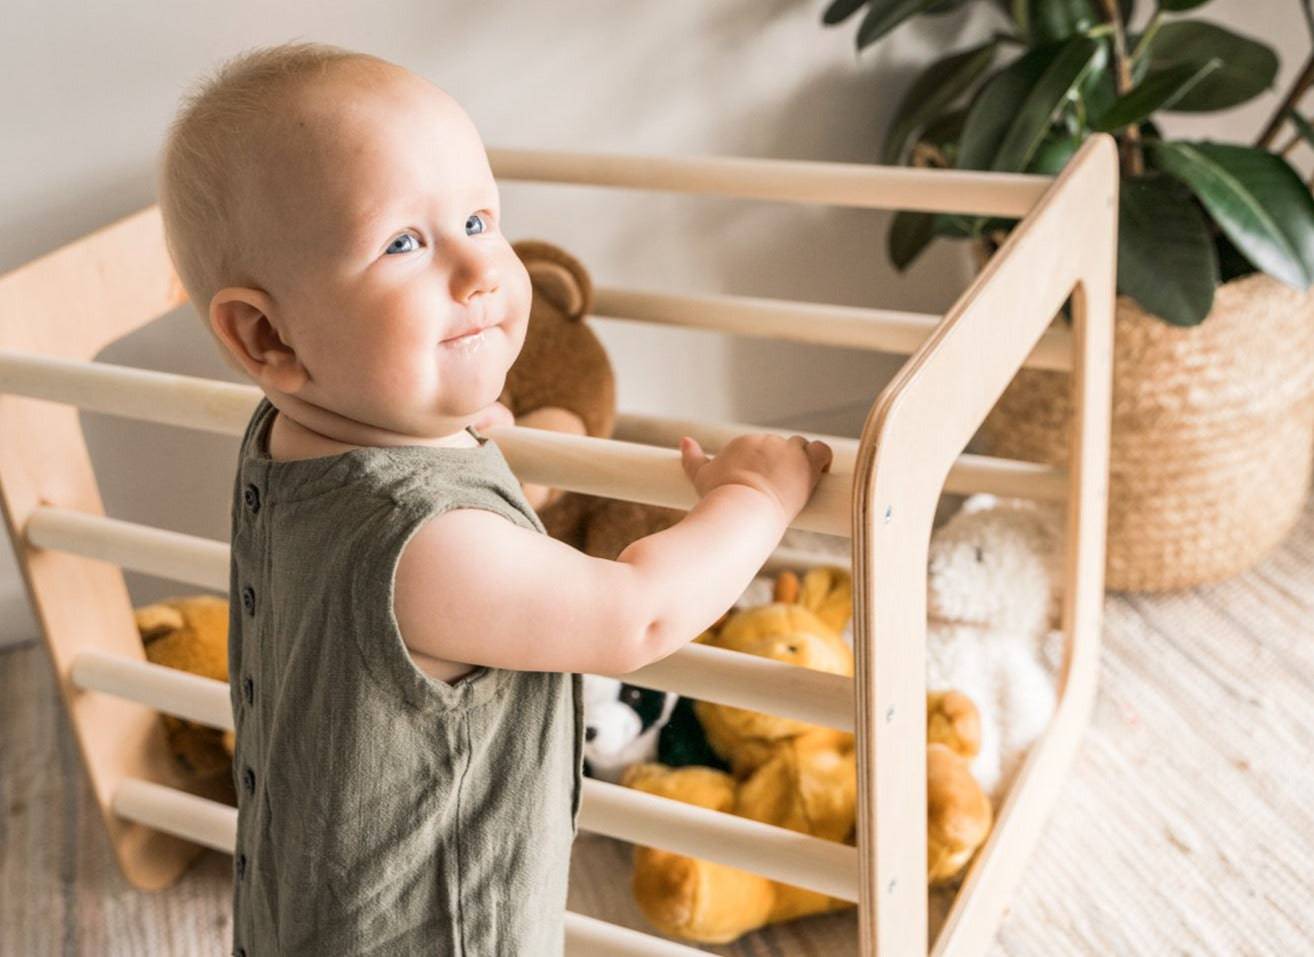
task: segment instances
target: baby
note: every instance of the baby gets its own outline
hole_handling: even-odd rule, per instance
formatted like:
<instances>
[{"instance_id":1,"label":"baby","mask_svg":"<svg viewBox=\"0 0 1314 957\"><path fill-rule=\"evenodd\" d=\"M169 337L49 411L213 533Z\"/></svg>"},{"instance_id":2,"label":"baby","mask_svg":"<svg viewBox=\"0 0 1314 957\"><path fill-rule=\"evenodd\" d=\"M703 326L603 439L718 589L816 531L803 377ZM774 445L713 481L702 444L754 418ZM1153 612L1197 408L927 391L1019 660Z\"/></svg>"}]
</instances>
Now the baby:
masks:
<instances>
[{"instance_id":1,"label":"baby","mask_svg":"<svg viewBox=\"0 0 1314 957\"><path fill-rule=\"evenodd\" d=\"M234 776L239 798L234 891L234 954L377 954L548 955L562 952L566 885L582 790L582 673L621 676L671 654L712 624L746 588L831 464L830 447L798 436L745 435L711 458L689 437L681 442L682 467L699 500L679 524L630 544L613 562L590 557L548 537L497 446L478 429L512 424L498 397L525 338L532 288L504 233L498 191L477 129L456 101L429 82L381 58L300 42L253 51L229 61L185 100L163 149L158 187L168 246L181 280L227 359L264 392L243 436L233 489L229 646L230 684L237 734Z\"/></svg>"}]
</instances>

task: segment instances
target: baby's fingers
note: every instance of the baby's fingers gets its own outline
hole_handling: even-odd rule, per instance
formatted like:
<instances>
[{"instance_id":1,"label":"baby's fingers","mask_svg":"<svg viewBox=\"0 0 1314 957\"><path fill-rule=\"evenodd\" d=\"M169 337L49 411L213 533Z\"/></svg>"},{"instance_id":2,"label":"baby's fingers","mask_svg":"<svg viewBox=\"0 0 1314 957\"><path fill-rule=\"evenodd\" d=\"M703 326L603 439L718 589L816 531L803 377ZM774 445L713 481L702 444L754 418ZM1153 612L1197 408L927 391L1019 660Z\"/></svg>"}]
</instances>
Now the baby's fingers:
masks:
<instances>
[{"instance_id":1,"label":"baby's fingers","mask_svg":"<svg viewBox=\"0 0 1314 957\"><path fill-rule=\"evenodd\" d=\"M813 440L807 444L807 453L813 464L819 467L819 471L824 472L828 471L833 459L833 452L829 445L818 440Z\"/></svg>"},{"instance_id":2,"label":"baby's fingers","mask_svg":"<svg viewBox=\"0 0 1314 957\"><path fill-rule=\"evenodd\" d=\"M683 469L689 480L693 481L697 472L707 461L707 457L696 440L688 436L681 437L680 447Z\"/></svg>"}]
</instances>

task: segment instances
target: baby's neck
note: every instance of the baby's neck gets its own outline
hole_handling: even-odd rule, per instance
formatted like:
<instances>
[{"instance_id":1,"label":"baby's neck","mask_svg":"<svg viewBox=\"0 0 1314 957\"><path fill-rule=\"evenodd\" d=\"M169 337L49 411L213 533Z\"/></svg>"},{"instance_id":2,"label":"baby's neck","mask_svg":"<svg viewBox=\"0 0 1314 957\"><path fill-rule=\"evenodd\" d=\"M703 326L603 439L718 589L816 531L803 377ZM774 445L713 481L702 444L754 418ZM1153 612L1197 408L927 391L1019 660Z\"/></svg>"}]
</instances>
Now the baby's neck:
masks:
<instances>
[{"instance_id":1,"label":"baby's neck","mask_svg":"<svg viewBox=\"0 0 1314 957\"><path fill-rule=\"evenodd\" d=\"M360 441L345 441L303 423L280 407L276 407L275 415L268 434L269 456L276 461L294 460L336 454L358 448L409 445L420 445L438 447L473 447L479 444L465 429L440 439L424 439L387 433L369 426L353 423L357 428L349 432L359 432Z\"/></svg>"}]
</instances>

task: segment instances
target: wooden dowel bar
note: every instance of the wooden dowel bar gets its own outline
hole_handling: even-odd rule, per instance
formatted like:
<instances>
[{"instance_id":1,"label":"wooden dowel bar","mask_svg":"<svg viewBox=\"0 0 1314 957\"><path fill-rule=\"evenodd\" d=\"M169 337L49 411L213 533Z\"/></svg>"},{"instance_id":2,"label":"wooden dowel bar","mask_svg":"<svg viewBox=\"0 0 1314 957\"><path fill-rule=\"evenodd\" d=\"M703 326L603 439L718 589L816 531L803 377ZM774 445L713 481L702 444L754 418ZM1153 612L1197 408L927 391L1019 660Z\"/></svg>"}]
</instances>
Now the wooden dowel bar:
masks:
<instances>
[{"instance_id":1,"label":"wooden dowel bar","mask_svg":"<svg viewBox=\"0 0 1314 957\"><path fill-rule=\"evenodd\" d=\"M852 733L854 729L854 689L851 677L801 667L751 654L690 642L665 658L623 676L625 682L648 688L672 692L690 697L779 715Z\"/></svg>"},{"instance_id":2,"label":"wooden dowel bar","mask_svg":"<svg viewBox=\"0 0 1314 957\"><path fill-rule=\"evenodd\" d=\"M691 642L665 658L623 676L628 683L745 709L750 709L849 732L854 730L852 678L739 652ZM170 703L200 694L197 689L210 689L206 694L220 693L227 708L227 692L219 681L207 686L208 679L145 662L93 652L82 652L75 661L73 679L82 686L114 694L217 727L232 730L231 718L224 715L217 698L194 706L203 709L195 713L176 712ZM76 531L61 539L60 549L81 555ZM228 587L212 580L193 583L221 591ZM136 567L130 560L123 568ZM129 547L122 551L131 558Z\"/></svg>"},{"instance_id":3,"label":"wooden dowel bar","mask_svg":"<svg viewBox=\"0 0 1314 957\"><path fill-rule=\"evenodd\" d=\"M685 509L694 505L694 495L683 474L677 449L680 435L691 435L713 453L736 435L756 431L788 436L796 431L739 423L716 423L620 412L612 440L572 435L510 425L488 430L521 480L620 498ZM258 387L102 363L90 363L0 349L0 391L48 401L70 403L90 411L241 437L261 394ZM1066 471L1045 465L963 453L949 471L943 490L953 494L980 492L1062 502L1067 494ZM848 537L849 486L837 478L851 474L858 441L838 436L804 433L830 443L835 454L831 470L794 526ZM660 463L657 472L645 479L632 473L650 461ZM602 473L616 478L600 482L593 464L611 462ZM551 467L538 460L541 451L551 452Z\"/></svg>"},{"instance_id":4,"label":"wooden dowel bar","mask_svg":"<svg viewBox=\"0 0 1314 957\"><path fill-rule=\"evenodd\" d=\"M709 453L717 452L734 437L749 432L764 432L786 437L799 433L826 442L832 450L831 474L852 474L858 445L857 439L828 434L739 423L681 419L618 411L613 432L614 438L675 449L682 435L692 436ZM1068 478L1066 470L1045 464L962 452L946 478L943 491L952 494L986 492L1000 496L1028 498L1038 501L1063 502L1067 496Z\"/></svg>"},{"instance_id":5,"label":"wooden dowel bar","mask_svg":"<svg viewBox=\"0 0 1314 957\"><path fill-rule=\"evenodd\" d=\"M566 911L566 940L568 957L706 957L706 951L574 912Z\"/></svg>"},{"instance_id":6,"label":"wooden dowel bar","mask_svg":"<svg viewBox=\"0 0 1314 957\"><path fill-rule=\"evenodd\" d=\"M853 901L857 901L857 856L854 847L586 777L581 798L580 827L596 833L715 861ZM146 663L105 660L111 657L87 652L75 664L79 685L155 706L168 706L168 713L210 723L222 697L226 707L229 697L225 683ZM199 842L222 850L213 818L203 814L200 826L190 819L190 813L175 805L159 819L140 817L142 807L160 808L157 798L173 789L151 784L147 790L130 790L126 812L119 807L124 791L116 792L115 812L181 836L192 837L181 827L202 826ZM176 709L182 692L201 689L202 706ZM231 709L225 719L214 727L233 730Z\"/></svg>"},{"instance_id":7,"label":"wooden dowel bar","mask_svg":"<svg viewBox=\"0 0 1314 957\"><path fill-rule=\"evenodd\" d=\"M236 843L237 809L229 805L152 782L134 778L125 778L114 793L112 804L113 812L122 817L232 855Z\"/></svg>"},{"instance_id":8,"label":"wooden dowel bar","mask_svg":"<svg viewBox=\"0 0 1314 957\"><path fill-rule=\"evenodd\" d=\"M1038 201L1055 177L1040 175L884 166L869 164L759 158L606 154L571 151L490 148L487 152L496 179L664 191L863 208L900 209L1023 218Z\"/></svg>"},{"instance_id":9,"label":"wooden dowel bar","mask_svg":"<svg viewBox=\"0 0 1314 957\"><path fill-rule=\"evenodd\" d=\"M139 572L224 592L228 591L230 570L230 546L226 543L174 531L54 506L45 506L34 509L24 528L25 539L35 547L56 549L103 561Z\"/></svg>"},{"instance_id":10,"label":"wooden dowel bar","mask_svg":"<svg viewBox=\"0 0 1314 957\"><path fill-rule=\"evenodd\" d=\"M580 827L615 838L714 861L757 873L769 878L855 902L858 898L857 851L851 846L587 777L580 809Z\"/></svg>"},{"instance_id":11,"label":"wooden dowel bar","mask_svg":"<svg viewBox=\"0 0 1314 957\"><path fill-rule=\"evenodd\" d=\"M0 391L42 400L70 404L89 411L193 429L241 436L261 394L256 386L99 362L84 362L53 356L0 349Z\"/></svg>"},{"instance_id":12,"label":"wooden dowel bar","mask_svg":"<svg viewBox=\"0 0 1314 957\"><path fill-rule=\"evenodd\" d=\"M116 791L112 803L114 812L122 817L232 855L236 848L237 809L229 805L136 778L125 778ZM570 957L591 957L595 955L633 955L637 957L691 957L704 952L637 931L568 911L565 916L566 943Z\"/></svg>"},{"instance_id":13,"label":"wooden dowel bar","mask_svg":"<svg viewBox=\"0 0 1314 957\"><path fill-rule=\"evenodd\" d=\"M612 320L646 322L786 341L909 355L917 350L940 322L942 315L722 294L675 294L643 290L596 286L591 317ZM1043 334L1025 363L1028 368L1062 370L1071 369L1071 333L1059 323Z\"/></svg>"},{"instance_id":14,"label":"wooden dowel bar","mask_svg":"<svg viewBox=\"0 0 1314 957\"><path fill-rule=\"evenodd\" d=\"M87 650L78 654L70 668L70 679L80 688L110 694L143 704L165 713L226 731L235 731L235 726L231 708L230 689L227 683L148 661L135 660L96 650Z\"/></svg>"}]
</instances>

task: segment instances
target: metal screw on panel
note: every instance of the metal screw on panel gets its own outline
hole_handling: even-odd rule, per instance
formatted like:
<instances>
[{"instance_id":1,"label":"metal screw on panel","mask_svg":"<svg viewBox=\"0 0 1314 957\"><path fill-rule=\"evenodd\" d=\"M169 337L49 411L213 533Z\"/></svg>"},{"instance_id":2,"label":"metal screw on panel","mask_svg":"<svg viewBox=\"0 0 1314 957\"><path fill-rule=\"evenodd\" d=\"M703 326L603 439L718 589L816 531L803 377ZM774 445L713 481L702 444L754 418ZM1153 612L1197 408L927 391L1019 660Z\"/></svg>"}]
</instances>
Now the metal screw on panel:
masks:
<instances>
[{"instance_id":1,"label":"metal screw on panel","mask_svg":"<svg viewBox=\"0 0 1314 957\"><path fill-rule=\"evenodd\" d=\"M893 722L892 721L896 710L892 707L887 710L885 717L887 723Z\"/></svg>"},{"instance_id":2,"label":"metal screw on panel","mask_svg":"<svg viewBox=\"0 0 1314 957\"><path fill-rule=\"evenodd\" d=\"M897 883L897 879L892 879L889 883L887 890L888 893L893 893L895 889Z\"/></svg>"},{"instance_id":3,"label":"metal screw on panel","mask_svg":"<svg viewBox=\"0 0 1314 957\"><path fill-rule=\"evenodd\" d=\"M884 514L884 522L889 523L892 518L892 506L887 504Z\"/></svg>"}]
</instances>

